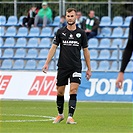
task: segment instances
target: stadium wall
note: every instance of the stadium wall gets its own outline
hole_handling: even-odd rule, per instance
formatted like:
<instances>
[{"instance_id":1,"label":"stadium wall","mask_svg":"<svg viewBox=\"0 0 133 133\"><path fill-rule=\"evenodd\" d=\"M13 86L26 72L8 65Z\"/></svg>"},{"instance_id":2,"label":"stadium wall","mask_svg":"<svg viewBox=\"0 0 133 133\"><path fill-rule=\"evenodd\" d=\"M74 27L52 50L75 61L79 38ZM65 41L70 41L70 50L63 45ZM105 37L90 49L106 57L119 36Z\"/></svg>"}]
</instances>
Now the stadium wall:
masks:
<instances>
[{"instance_id":1,"label":"stadium wall","mask_svg":"<svg viewBox=\"0 0 133 133\"><path fill-rule=\"evenodd\" d=\"M30 100L56 100L56 72L49 72L45 74L41 72L36 72L16 71L1 71L0 76L0 99ZM131 73L125 73L125 78L124 82L123 89L119 90L115 87L115 81L118 73L116 72L93 72L91 78L88 82L85 77L85 72L82 72L82 76L81 85L79 86L78 93L78 100L81 101L101 101L122 102L132 102L133 98L133 82L132 84L133 78L133 74ZM69 85L67 85L65 95L65 100L69 100Z\"/></svg>"}]
</instances>

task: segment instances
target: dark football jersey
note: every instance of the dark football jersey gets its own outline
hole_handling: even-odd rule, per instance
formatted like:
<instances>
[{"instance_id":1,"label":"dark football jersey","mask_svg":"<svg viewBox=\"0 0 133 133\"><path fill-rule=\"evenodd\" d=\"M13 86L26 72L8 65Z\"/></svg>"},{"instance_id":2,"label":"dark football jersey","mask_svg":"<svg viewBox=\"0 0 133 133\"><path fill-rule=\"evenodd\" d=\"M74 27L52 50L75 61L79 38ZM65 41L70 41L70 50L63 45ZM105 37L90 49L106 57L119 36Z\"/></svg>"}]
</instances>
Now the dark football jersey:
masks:
<instances>
[{"instance_id":1,"label":"dark football jersey","mask_svg":"<svg viewBox=\"0 0 133 133\"><path fill-rule=\"evenodd\" d=\"M85 48L88 47L87 41L87 37L85 32L81 29L77 27L76 30L72 31L68 30L66 26L64 27L63 27L58 30L56 35L53 40L53 44L60 46L60 51L58 63L58 67L65 68L80 68L82 67L81 62L81 51L80 53L81 48Z\"/></svg>"}]
</instances>

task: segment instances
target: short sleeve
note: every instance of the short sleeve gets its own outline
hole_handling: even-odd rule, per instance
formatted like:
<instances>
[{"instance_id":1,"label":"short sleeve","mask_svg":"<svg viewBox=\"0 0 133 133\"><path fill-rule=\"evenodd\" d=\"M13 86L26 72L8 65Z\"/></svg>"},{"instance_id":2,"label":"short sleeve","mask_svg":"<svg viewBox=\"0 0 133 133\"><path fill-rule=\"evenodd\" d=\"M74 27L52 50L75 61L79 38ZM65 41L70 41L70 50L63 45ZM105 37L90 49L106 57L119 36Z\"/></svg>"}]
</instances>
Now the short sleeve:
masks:
<instances>
[{"instance_id":1,"label":"short sleeve","mask_svg":"<svg viewBox=\"0 0 133 133\"><path fill-rule=\"evenodd\" d=\"M60 42L60 30L57 30L56 34L53 40L53 44L57 45L58 46Z\"/></svg>"},{"instance_id":2,"label":"short sleeve","mask_svg":"<svg viewBox=\"0 0 133 133\"><path fill-rule=\"evenodd\" d=\"M86 33L83 31L82 36L82 48L87 48L88 47L88 43L86 42L88 42Z\"/></svg>"}]
</instances>

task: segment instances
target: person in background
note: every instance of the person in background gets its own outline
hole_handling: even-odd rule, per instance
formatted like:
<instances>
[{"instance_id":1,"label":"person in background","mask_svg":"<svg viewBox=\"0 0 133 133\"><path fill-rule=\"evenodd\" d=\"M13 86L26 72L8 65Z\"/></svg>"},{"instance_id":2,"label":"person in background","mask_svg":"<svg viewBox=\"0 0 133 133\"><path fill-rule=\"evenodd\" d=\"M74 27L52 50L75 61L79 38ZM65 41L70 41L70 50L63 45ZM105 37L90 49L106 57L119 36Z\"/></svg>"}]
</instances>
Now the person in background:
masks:
<instances>
[{"instance_id":1,"label":"person in background","mask_svg":"<svg viewBox=\"0 0 133 133\"><path fill-rule=\"evenodd\" d=\"M88 40L91 38L92 38L97 35L99 24L100 23L99 20L95 17L95 13L92 9L88 14L88 18L86 20L86 28L85 32L86 32Z\"/></svg>"},{"instance_id":2,"label":"person in background","mask_svg":"<svg viewBox=\"0 0 133 133\"><path fill-rule=\"evenodd\" d=\"M133 52L133 16L130 22L129 31L129 33L127 45L124 50L122 60L120 71L116 80L116 87L120 89L122 88L122 84L124 80L124 72L129 62Z\"/></svg>"},{"instance_id":3,"label":"person in background","mask_svg":"<svg viewBox=\"0 0 133 133\"><path fill-rule=\"evenodd\" d=\"M62 15L60 19L60 25L59 26L60 28L66 26L67 24L66 20L65 15Z\"/></svg>"},{"instance_id":4,"label":"person in background","mask_svg":"<svg viewBox=\"0 0 133 133\"><path fill-rule=\"evenodd\" d=\"M39 11L35 18L34 25L36 27L39 25L37 24L42 24L44 28L45 27L48 26L46 25L52 23L52 16L53 14L51 8L49 7L48 6L47 2L43 2L42 5L42 7Z\"/></svg>"},{"instance_id":5,"label":"person in background","mask_svg":"<svg viewBox=\"0 0 133 133\"><path fill-rule=\"evenodd\" d=\"M82 17L82 15L81 11L78 11L76 14L76 26L77 26L82 29L85 30L86 29L85 20L86 22L85 18Z\"/></svg>"},{"instance_id":6,"label":"person in background","mask_svg":"<svg viewBox=\"0 0 133 133\"><path fill-rule=\"evenodd\" d=\"M28 12L28 13L27 17L24 17L22 21L22 26L28 27L29 29L32 25L33 23L34 25L34 19L37 14L39 10L40 9L36 8L38 7L33 4L31 8Z\"/></svg>"}]
</instances>

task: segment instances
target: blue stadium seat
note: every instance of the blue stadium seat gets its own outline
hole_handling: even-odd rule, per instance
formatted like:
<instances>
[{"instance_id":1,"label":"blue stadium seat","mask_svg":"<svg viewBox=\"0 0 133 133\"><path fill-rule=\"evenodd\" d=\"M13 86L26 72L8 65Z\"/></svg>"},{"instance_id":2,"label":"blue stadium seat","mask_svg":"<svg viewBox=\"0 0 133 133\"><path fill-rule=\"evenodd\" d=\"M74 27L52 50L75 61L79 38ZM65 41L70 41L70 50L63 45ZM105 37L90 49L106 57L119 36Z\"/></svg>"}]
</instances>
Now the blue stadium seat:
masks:
<instances>
[{"instance_id":1,"label":"blue stadium seat","mask_svg":"<svg viewBox=\"0 0 133 133\"><path fill-rule=\"evenodd\" d=\"M49 63L49 68L47 69L51 70L55 70L56 69L56 65L54 60L50 60L52 61Z\"/></svg>"},{"instance_id":2,"label":"blue stadium seat","mask_svg":"<svg viewBox=\"0 0 133 133\"><path fill-rule=\"evenodd\" d=\"M12 58L14 54L14 50L9 48L7 49L5 49L2 57L5 58Z\"/></svg>"},{"instance_id":3,"label":"blue stadium seat","mask_svg":"<svg viewBox=\"0 0 133 133\"><path fill-rule=\"evenodd\" d=\"M106 38L103 39L102 38L99 44L99 48L110 48L111 43L110 39Z\"/></svg>"},{"instance_id":4,"label":"blue stadium seat","mask_svg":"<svg viewBox=\"0 0 133 133\"><path fill-rule=\"evenodd\" d=\"M45 59L46 59L49 51L49 49L41 49L39 53L38 58Z\"/></svg>"},{"instance_id":5,"label":"blue stadium seat","mask_svg":"<svg viewBox=\"0 0 133 133\"><path fill-rule=\"evenodd\" d=\"M99 34L95 37L100 38L105 38L110 37L110 36L112 32L111 28L107 27L103 27L105 28L102 28L100 34Z\"/></svg>"},{"instance_id":6,"label":"blue stadium seat","mask_svg":"<svg viewBox=\"0 0 133 133\"><path fill-rule=\"evenodd\" d=\"M90 64L91 62L91 65L92 71L96 71L98 67L97 61L93 60L91 60Z\"/></svg>"},{"instance_id":7,"label":"blue stadium seat","mask_svg":"<svg viewBox=\"0 0 133 133\"><path fill-rule=\"evenodd\" d=\"M109 61L100 61L99 65L97 69L99 71L108 71L110 67L110 65Z\"/></svg>"},{"instance_id":8,"label":"blue stadium seat","mask_svg":"<svg viewBox=\"0 0 133 133\"><path fill-rule=\"evenodd\" d=\"M14 57L15 58L16 58L20 59L25 57L26 55L26 49L20 48L18 49L17 49L15 54Z\"/></svg>"},{"instance_id":9,"label":"blue stadium seat","mask_svg":"<svg viewBox=\"0 0 133 133\"><path fill-rule=\"evenodd\" d=\"M19 20L17 25L20 26L22 25L23 19L24 17L28 17L26 16L20 16Z\"/></svg>"},{"instance_id":10,"label":"blue stadium seat","mask_svg":"<svg viewBox=\"0 0 133 133\"><path fill-rule=\"evenodd\" d=\"M15 46L16 47L21 48L19 47L23 48L21 47L26 47L27 41L27 39L25 38L18 38Z\"/></svg>"},{"instance_id":11,"label":"blue stadium seat","mask_svg":"<svg viewBox=\"0 0 133 133\"><path fill-rule=\"evenodd\" d=\"M13 38L6 38L5 43L4 41L3 47L10 47L8 48L13 47L14 47L15 43L15 39Z\"/></svg>"},{"instance_id":12,"label":"blue stadium seat","mask_svg":"<svg viewBox=\"0 0 133 133\"><path fill-rule=\"evenodd\" d=\"M89 39L88 43L88 47L91 48L98 48L99 43L97 38L93 38Z\"/></svg>"},{"instance_id":13,"label":"blue stadium seat","mask_svg":"<svg viewBox=\"0 0 133 133\"><path fill-rule=\"evenodd\" d=\"M38 56L38 52L37 49L31 48L33 49L29 49L27 53L26 58L36 58Z\"/></svg>"},{"instance_id":14,"label":"blue stadium seat","mask_svg":"<svg viewBox=\"0 0 133 133\"><path fill-rule=\"evenodd\" d=\"M0 27L0 37L4 36L5 32L5 28L4 27Z\"/></svg>"},{"instance_id":15,"label":"blue stadium seat","mask_svg":"<svg viewBox=\"0 0 133 133\"><path fill-rule=\"evenodd\" d=\"M0 58L2 55L2 50L0 48Z\"/></svg>"},{"instance_id":16,"label":"blue stadium seat","mask_svg":"<svg viewBox=\"0 0 133 133\"><path fill-rule=\"evenodd\" d=\"M50 48L51 44L51 42L50 38L42 38L40 42L40 44L38 44L38 47L46 48Z\"/></svg>"},{"instance_id":17,"label":"blue stadium seat","mask_svg":"<svg viewBox=\"0 0 133 133\"><path fill-rule=\"evenodd\" d=\"M18 20L16 16L9 16L6 24L4 25L7 26L17 26Z\"/></svg>"},{"instance_id":18,"label":"blue stadium seat","mask_svg":"<svg viewBox=\"0 0 133 133\"><path fill-rule=\"evenodd\" d=\"M27 44L27 47L35 47L33 48L38 47L38 38L30 38Z\"/></svg>"},{"instance_id":19,"label":"blue stadium seat","mask_svg":"<svg viewBox=\"0 0 133 133\"><path fill-rule=\"evenodd\" d=\"M123 44L122 48L125 48L127 44L128 40L129 39L125 39L124 43Z\"/></svg>"},{"instance_id":20,"label":"blue stadium seat","mask_svg":"<svg viewBox=\"0 0 133 133\"><path fill-rule=\"evenodd\" d=\"M113 39L111 46L111 48L118 48L118 45L120 49L122 46L122 39Z\"/></svg>"},{"instance_id":21,"label":"blue stadium seat","mask_svg":"<svg viewBox=\"0 0 133 133\"><path fill-rule=\"evenodd\" d=\"M123 52L119 51L119 55L117 50L113 50L111 55L110 59L117 60L118 57L118 55L120 60L122 57L122 53Z\"/></svg>"},{"instance_id":22,"label":"blue stadium seat","mask_svg":"<svg viewBox=\"0 0 133 133\"><path fill-rule=\"evenodd\" d=\"M15 37L26 37L28 34L28 28L24 27L20 27L18 30L18 31Z\"/></svg>"},{"instance_id":23,"label":"blue stadium seat","mask_svg":"<svg viewBox=\"0 0 133 133\"><path fill-rule=\"evenodd\" d=\"M101 19L99 26L101 27L110 26L111 22L111 18L108 16L103 16Z\"/></svg>"},{"instance_id":24,"label":"blue stadium seat","mask_svg":"<svg viewBox=\"0 0 133 133\"><path fill-rule=\"evenodd\" d=\"M16 35L16 31L17 33L16 27L12 26L10 27L8 27L4 36L5 37L15 37Z\"/></svg>"},{"instance_id":25,"label":"blue stadium seat","mask_svg":"<svg viewBox=\"0 0 133 133\"><path fill-rule=\"evenodd\" d=\"M35 70L36 68L36 61L34 60L27 60L27 61L24 68L26 70Z\"/></svg>"},{"instance_id":26,"label":"blue stadium seat","mask_svg":"<svg viewBox=\"0 0 133 133\"><path fill-rule=\"evenodd\" d=\"M133 61L130 61L127 66L125 70L125 71L129 71L133 72Z\"/></svg>"},{"instance_id":27,"label":"blue stadium seat","mask_svg":"<svg viewBox=\"0 0 133 133\"><path fill-rule=\"evenodd\" d=\"M82 71L86 71L87 69L86 63L85 60L81 60L82 64Z\"/></svg>"},{"instance_id":28,"label":"blue stadium seat","mask_svg":"<svg viewBox=\"0 0 133 133\"><path fill-rule=\"evenodd\" d=\"M52 33L52 31L51 27L44 27L41 32L40 36L38 37L50 37Z\"/></svg>"},{"instance_id":29,"label":"blue stadium seat","mask_svg":"<svg viewBox=\"0 0 133 133\"><path fill-rule=\"evenodd\" d=\"M59 58L60 49L58 48L57 47L55 55L56 59L60 59ZM81 53L81 56L84 54L82 53ZM81 51L83 52L83 50ZM82 57L81 57L81 58L82 58Z\"/></svg>"},{"instance_id":30,"label":"blue stadium seat","mask_svg":"<svg viewBox=\"0 0 133 133\"><path fill-rule=\"evenodd\" d=\"M112 38L122 38L123 34L123 29L119 27L115 28L114 29L111 36L109 37Z\"/></svg>"},{"instance_id":31,"label":"blue stadium seat","mask_svg":"<svg viewBox=\"0 0 133 133\"><path fill-rule=\"evenodd\" d=\"M110 71L116 71L120 69L117 67L119 67L119 63L116 61L112 61L110 68Z\"/></svg>"},{"instance_id":32,"label":"blue stadium seat","mask_svg":"<svg viewBox=\"0 0 133 133\"><path fill-rule=\"evenodd\" d=\"M126 28L126 29L123 36L122 37L123 39L127 39L129 34L129 28Z\"/></svg>"},{"instance_id":33,"label":"blue stadium seat","mask_svg":"<svg viewBox=\"0 0 133 133\"><path fill-rule=\"evenodd\" d=\"M112 24L109 26L114 27L122 26L123 24L123 17L121 16L115 16L113 19Z\"/></svg>"},{"instance_id":34,"label":"blue stadium seat","mask_svg":"<svg viewBox=\"0 0 133 133\"><path fill-rule=\"evenodd\" d=\"M51 37L50 35L51 38L55 36L56 33L59 28L60 27L55 27L53 31Z\"/></svg>"},{"instance_id":35,"label":"blue stadium seat","mask_svg":"<svg viewBox=\"0 0 133 133\"><path fill-rule=\"evenodd\" d=\"M38 37L40 33L40 31L39 27L32 27L29 32L28 36L26 37Z\"/></svg>"},{"instance_id":36,"label":"blue stadium seat","mask_svg":"<svg viewBox=\"0 0 133 133\"><path fill-rule=\"evenodd\" d=\"M108 59L109 61L110 57L110 51L105 49L106 50L101 50L99 54L98 59L103 60Z\"/></svg>"},{"instance_id":37,"label":"blue stadium seat","mask_svg":"<svg viewBox=\"0 0 133 133\"><path fill-rule=\"evenodd\" d=\"M6 16L2 15L0 15L0 26L2 26L6 24Z\"/></svg>"},{"instance_id":38,"label":"blue stadium seat","mask_svg":"<svg viewBox=\"0 0 133 133\"><path fill-rule=\"evenodd\" d=\"M4 59L6 60L3 60L1 67L1 69L6 69L4 70L8 69L11 69L12 67L12 60L8 59Z\"/></svg>"},{"instance_id":39,"label":"blue stadium seat","mask_svg":"<svg viewBox=\"0 0 133 133\"><path fill-rule=\"evenodd\" d=\"M98 57L98 51L95 49L91 49L90 52L90 58L93 59L97 59Z\"/></svg>"},{"instance_id":40,"label":"blue stadium seat","mask_svg":"<svg viewBox=\"0 0 133 133\"><path fill-rule=\"evenodd\" d=\"M125 18L124 25L123 23L122 27L125 28L129 27L131 18L132 18L132 16L128 16Z\"/></svg>"},{"instance_id":41,"label":"blue stadium seat","mask_svg":"<svg viewBox=\"0 0 133 133\"><path fill-rule=\"evenodd\" d=\"M3 39L4 38L0 37L0 47L2 47L2 46L4 42L3 43Z\"/></svg>"},{"instance_id":42,"label":"blue stadium seat","mask_svg":"<svg viewBox=\"0 0 133 133\"><path fill-rule=\"evenodd\" d=\"M40 60L37 65L37 70L42 70L42 68L44 65L45 64L45 60Z\"/></svg>"},{"instance_id":43,"label":"blue stadium seat","mask_svg":"<svg viewBox=\"0 0 133 133\"><path fill-rule=\"evenodd\" d=\"M48 26L57 27L60 25L60 16L55 16L54 20L52 24L48 24L50 25Z\"/></svg>"},{"instance_id":44,"label":"blue stadium seat","mask_svg":"<svg viewBox=\"0 0 133 133\"><path fill-rule=\"evenodd\" d=\"M24 60L19 59L15 61L13 65L12 69L16 70L17 69L18 70L22 70L24 67Z\"/></svg>"}]
</instances>

